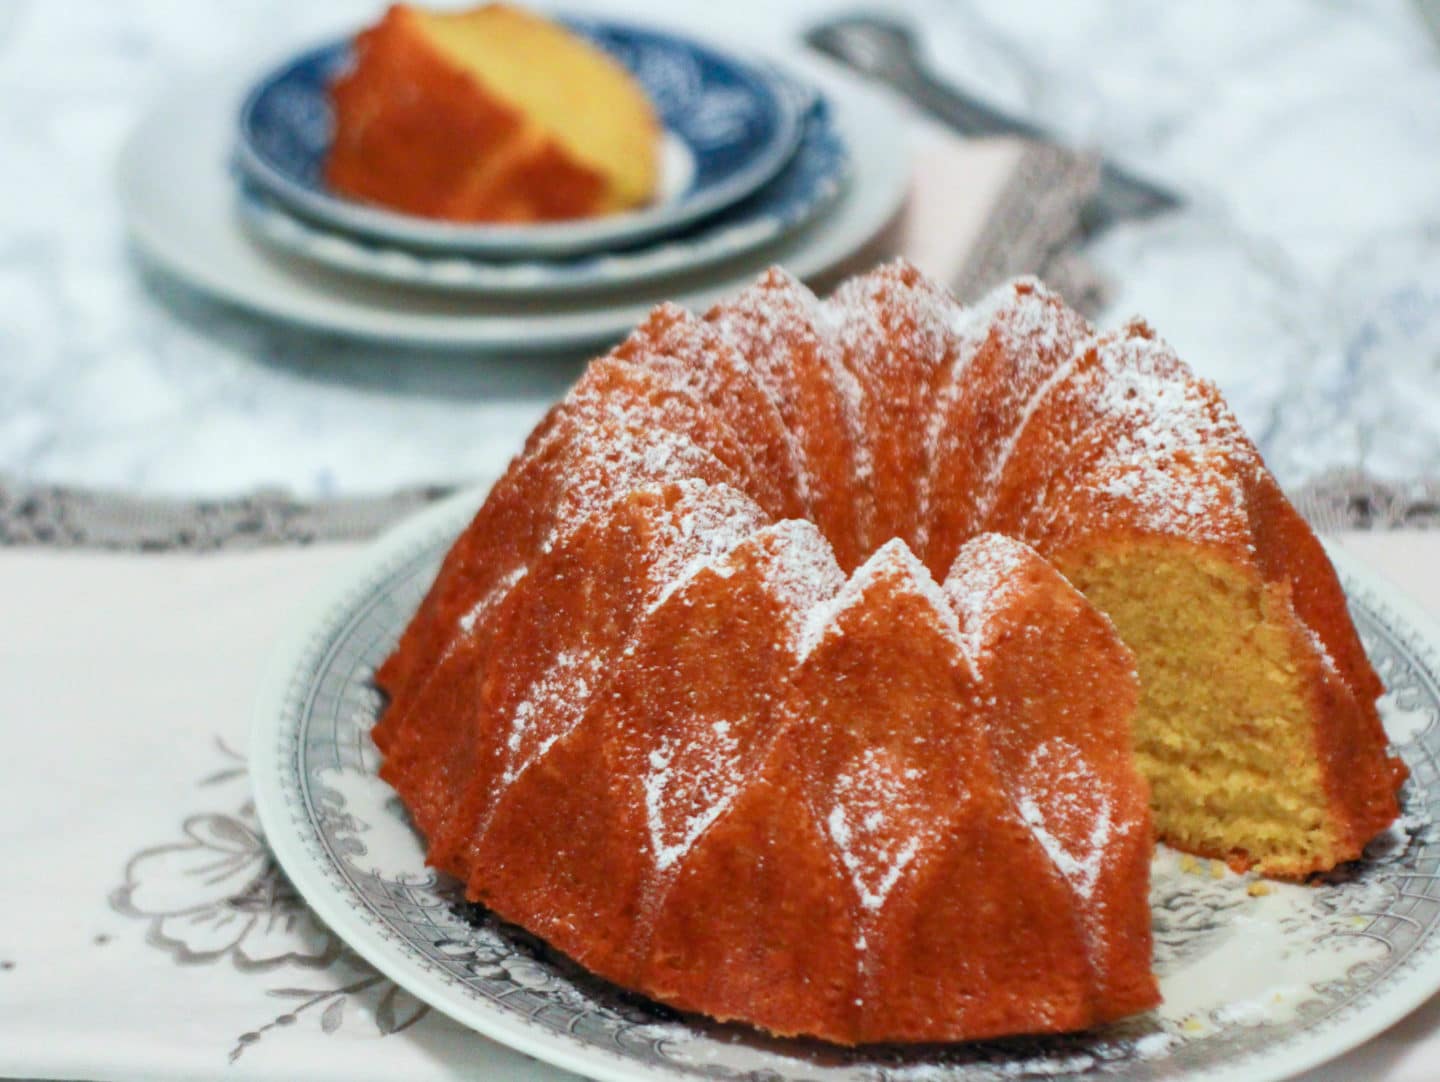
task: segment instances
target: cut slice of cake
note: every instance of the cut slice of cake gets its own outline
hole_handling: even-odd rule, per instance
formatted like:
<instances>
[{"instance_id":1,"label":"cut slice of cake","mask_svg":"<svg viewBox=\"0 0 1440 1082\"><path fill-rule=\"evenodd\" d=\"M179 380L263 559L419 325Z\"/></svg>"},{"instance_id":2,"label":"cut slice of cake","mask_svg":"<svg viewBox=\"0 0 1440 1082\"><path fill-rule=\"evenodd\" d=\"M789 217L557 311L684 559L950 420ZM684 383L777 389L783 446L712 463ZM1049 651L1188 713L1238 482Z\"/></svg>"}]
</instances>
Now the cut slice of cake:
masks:
<instances>
[{"instance_id":1,"label":"cut slice of cake","mask_svg":"<svg viewBox=\"0 0 1440 1082\"><path fill-rule=\"evenodd\" d=\"M496 3L466 11L440 13L400 4L391 7L379 24L356 37L354 66L333 84L334 136L325 171L329 185L342 194L416 215L460 221L530 222L602 215L640 206L652 200L657 185L660 126L644 90L618 62L565 28L518 8Z\"/></svg>"}]
</instances>

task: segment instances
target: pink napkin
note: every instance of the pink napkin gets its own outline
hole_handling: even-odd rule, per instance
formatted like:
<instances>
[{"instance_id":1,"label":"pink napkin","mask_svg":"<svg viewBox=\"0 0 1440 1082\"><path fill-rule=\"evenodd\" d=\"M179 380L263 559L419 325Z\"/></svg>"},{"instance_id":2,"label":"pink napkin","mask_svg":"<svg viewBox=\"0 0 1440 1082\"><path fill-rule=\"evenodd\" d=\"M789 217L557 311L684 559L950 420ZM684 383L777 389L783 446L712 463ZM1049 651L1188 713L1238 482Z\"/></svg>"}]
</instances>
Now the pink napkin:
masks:
<instances>
[{"instance_id":1,"label":"pink napkin","mask_svg":"<svg viewBox=\"0 0 1440 1082\"><path fill-rule=\"evenodd\" d=\"M1073 251L1081 208L1095 190L1099 175L1096 160L1060 148L1013 138L964 139L934 129L916 152L915 172L906 208L893 241L894 248L937 280L947 283L962 301L975 300L991 287L1019 274L1036 274L1081 311L1095 312L1103 300L1103 284L1098 274Z\"/></svg>"}]
</instances>

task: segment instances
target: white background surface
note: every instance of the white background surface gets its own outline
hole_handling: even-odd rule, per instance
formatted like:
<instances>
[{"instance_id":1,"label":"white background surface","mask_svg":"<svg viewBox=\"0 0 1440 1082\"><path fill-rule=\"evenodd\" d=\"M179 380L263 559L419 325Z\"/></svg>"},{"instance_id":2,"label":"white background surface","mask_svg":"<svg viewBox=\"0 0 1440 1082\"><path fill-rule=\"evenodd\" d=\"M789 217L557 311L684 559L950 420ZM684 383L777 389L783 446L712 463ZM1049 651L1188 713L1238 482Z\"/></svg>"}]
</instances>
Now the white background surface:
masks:
<instances>
[{"instance_id":1,"label":"white background surface","mask_svg":"<svg viewBox=\"0 0 1440 1082\"><path fill-rule=\"evenodd\" d=\"M934 59L972 87L1081 141L1096 143L1186 190L1191 208L1174 218L1112 232L1092 252L1119 285L1107 324L1142 311L1199 371L1218 380L1284 482L1295 483L1329 465L1360 465L1386 475L1440 471L1440 56L1403 0L1229 2L1181 7L1134 2L1028 3L1005 0L916 0L905 9L926 30ZM112 192L113 157L133 122L180 75L283 49L374 16L378 2L133 3L0 1L0 470L17 476L163 493L220 493L281 484L306 495L382 490L404 482L461 480L505 460L543 409L578 373L579 360L482 358L368 347L279 328L229 310L142 270L126 246ZM824 0L649 4L613 0L605 9L776 45L828 8Z\"/></svg>"}]
</instances>

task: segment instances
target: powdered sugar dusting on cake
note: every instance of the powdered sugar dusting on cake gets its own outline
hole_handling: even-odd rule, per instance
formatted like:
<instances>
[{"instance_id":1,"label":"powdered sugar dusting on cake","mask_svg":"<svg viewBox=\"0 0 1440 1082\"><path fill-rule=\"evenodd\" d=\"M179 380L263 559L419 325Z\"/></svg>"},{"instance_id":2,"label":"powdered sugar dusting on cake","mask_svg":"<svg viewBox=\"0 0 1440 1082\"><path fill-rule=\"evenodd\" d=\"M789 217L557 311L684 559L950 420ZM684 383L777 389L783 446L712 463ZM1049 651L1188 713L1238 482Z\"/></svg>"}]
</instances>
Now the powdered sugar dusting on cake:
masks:
<instances>
[{"instance_id":1,"label":"powdered sugar dusting on cake","mask_svg":"<svg viewBox=\"0 0 1440 1082\"><path fill-rule=\"evenodd\" d=\"M1032 278L1021 278L995 288L972 308L956 310L952 323L954 355L947 371L941 379L925 425L922 442L926 472L919 489L916 538L917 546L924 550L930 537L936 471L945 441L973 439L973 433L952 430L951 426L955 407L969 385L967 377L973 361L992 334L1007 331L1013 340L1037 339L1036 349L1049 344L1043 335L1055 338L1053 309L1046 299L1051 296ZM1032 356L1029 345L1018 357Z\"/></svg>"},{"instance_id":2,"label":"powdered sugar dusting on cake","mask_svg":"<svg viewBox=\"0 0 1440 1082\"><path fill-rule=\"evenodd\" d=\"M621 354L635 363L659 371L686 388L701 401L714 404L716 400L736 378L749 380L748 374L742 371L735 356L715 333L713 325L706 324L679 306L666 302L655 309L649 318L622 347Z\"/></svg>"},{"instance_id":3,"label":"powdered sugar dusting on cake","mask_svg":"<svg viewBox=\"0 0 1440 1082\"><path fill-rule=\"evenodd\" d=\"M719 460L684 434L656 425L654 417L635 407L611 403L601 406L604 418L577 416L573 430L554 438L572 438L576 447L557 466L564 471L564 486L554 514L553 526L539 550L543 555L593 514L603 510L638 487L647 483L702 477L719 478L732 473Z\"/></svg>"},{"instance_id":4,"label":"powdered sugar dusting on cake","mask_svg":"<svg viewBox=\"0 0 1440 1082\"><path fill-rule=\"evenodd\" d=\"M1016 793L1016 809L1061 875L1083 899L1091 900L1103 871L1106 854L1113 839L1127 828L1116 821L1114 810L1102 780L1090 768L1077 747L1056 736L1038 745L1032 752Z\"/></svg>"},{"instance_id":5,"label":"powdered sugar dusting on cake","mask_svg":"<svg viewBox=\"0 0 1440 1082\"><path fill-rule=\"evenodd\" d=\"M798 657L806 620L814 610L835 596L844 585L845 577L836 561L830 544L813 524L802 520L787 520L762 528L753 535L752 542L767 553L761 568L765 585L782 604L782 616L789 625L788 646Z\"/></svg>"},{"instance_id":6,"label":"powdered sugar dusting on cake","mask_svg":"<svg viewBox=\"0 0 1440 1082\"><path fill-rule=\"evenodd\" d=\"M741 492L725 484L710 485L696 478L671 483L679 492L673 504L653 514L648 547L652 555L635 601L642 612L654 610L656 597L664 596L703 566L710 566L764 521L763 511ZM513 780L583 718L592 698L613 675L612 642L590 642L581 628L530 685L508 719L506 781ZM664 495L663 485L638 486L632 493ZM634 641L634 626L627 635L627 641Z\"/></svg>"},{"instance_id":7,"label":"powdered sugar dusting on cake","mask_svg":"<svg viewBox=\"0 0 1440 1082\"><path fill-rule=\"evenodd\" d=\"M812 292L782 269L774 266L759 281L728 302L716 307L707 317L722 339L751 365L776 402L796 440L796 451L803 468L806 425L817 420L804 415L793 393L794 367L797 357L814 355L828 381L854 456L854 468L859 479L867 479L873 470L870 453L863 441L863 388L841 361L834 340L841 321ZM814 479L806 470L806 485L813 491Z\"/></svg>"},{"instance_id":8,"label":"powdered sugar dusting on cake","mask_svg":"<svg viewBox=\"0 0 1440 1082\"><path fill-rule=\"evenodd\" d=\"M945 362L955 343L955 329L962 310L952 297L902 261L881 266L871 273L847 280L824 304L830 314L835 337L843 352L861 376L890 356L904 355L910 362L937 366Z\"/></svg>"},{"instance_id":9,"label":"powdered sugar dusting on cake","mask_svg":"<svg viewBox=\"0 0 1440 1082\"><path fill-rule=\"evenodd\" d=\"M817 323L823 327L838 365L850 378L836 377L847 415L856 418L857 446L865 451L857 466L858 479L863 485L873 477L875 451L870 442L883 439L885 434L876 427L894 397L900 401L925 392L936 368L946 365L959 344L955 331L961 308L950 295L900 260L843 283L820 307Z\"/></svg>"},{"instance_id":10,"label":"powdered sugar dusting on cake","mask_svg":"<svg viewBox=\"0 0 1440 1082\"><path fill-rule=\"evenodd\" d=\"M764 512L751 499L735 488L724 484L707 486L702 482L691 480L681 483L688 504L680 515L664 524L665 542L660 547L652 576L660 585L646 611L651 613L702 570L709 569L726 578L732 570L723 563L723 558L765 522Z\"/></svg>"},{"instance_id":11,"label":"powdered sugar dusting on cake","mask_svg":"<svg viewBox=\"0 0 1440 1082\"><path fill-rule=\"evenodd\" d=\"M815 323L820 303L813 293L782 269L772 267L761 280L714 310L706 317L722 339L753 367L777 399L783 398L789 374L783 370L793 349L817 346L821 339Z\"/></svg>"},{"instance_id":12,"label":"powdered sugar dusting on cake","mask_svg":"<svg viewBox=\"0 0 1440 1082\"><path fill-rule=\"evenodd\" d=\"M853 454L854 478L858 486L869 485L874 473L873 453L864 437L865 391L859 379L845 364L837 342L840 330L845 321L843 312L831 301L821 302L806 290L809 301L805 311L806 321L814 329L821 357L838 402Z\"/></svg>"},{"instance_id":13,"label":"powdered sugar dusting on cake","mask_svg":"<svg viewBox=\"0 0 1440 1082\"><path fill-rule=\"evenodd\" d=\"M993 462L980 500L981 522L993 509L1000 481L1020 441L1042 406L1063 389L1074 394L1074 415L1061 418L1068 427L1060 433L1070 448L1098 438L1107 441L1079 483L1120 502L1146 526L1190 536L1223 536L1233 527L1234 509L1245 505L1234 467L1256 458L1255 451L1210 385L1198 380L1144 325L1132 324L1123 333L1087 340L1035 390ZM1029 536L1037 536L1063 504L1042 497L1034 512ZM1092 357L1095 363L1081 368Z\"/></svg>"},{"instance_id":14,"label":"powdered sugar dusting on cake","mask_svg":"<svg viewBox=\"0 0 1440 1082\"><path fill-rule=\"evenodd\" d=\"M940 587L902 539L894 538L875 551L851 576L841 589L830 600L812 608L800 632L798 654L803 660L837 627L837 621L846 610L863 601L872 587L888 579L926 599L935 617L938 628L958 645L963 643L959 620Z\"/></svg>"},{"instance_id":15,"label":"powdered sugar dusting on cake","mask_svg":"<svg viewBox=\"0 0 1440 1082\"><path fill-rule=\"evenodd\" d=\"M995 327L1002 326L1017 341L1034 341L1039 348L1053 348L1054 340L1047 337L1055 334L1056 322L1053 315L1060 299L1033 276L1026 275L1013 278L994 287L973 305L956 310L952 329L958 337L983 341Z\"/></svg>"},{"instance_id":16,"label":"powdered sugar dusting on cake","mask_svg":"<svg viewBox=\"0 0 1440 1082\"><path fill-rule=\"evenodd\" d=\"M477 624L493 611L504 598L528 573L528 567L520 565L513 568L508 572L468 610L459 617L458 625L463 635L473 634Z\"/></svg>"},{"instance_id":17,"label":"powdered sugar dusting on cake","mask_svg":"<svg viewBox=\"0 0 1440 1082\"><path fill-rule=\"evenodd\" d=\"M994 502L994 494L1037 391L1055 371L1071 359L1076 344L1092 334L1088 324L1034 279L1018 279L991 292L966 319L961 353L941 383L924 437L925 473L919 488L917 546L932 557L946 558L954 549L930 552L937 538L950 547L982 525Z\"/></svg>"},{"instance_id":18,"label":"powdered sugar dusting on cake","mask_svg":"<svg viewBox=\"0 0 1440 1082\"><path fill-rule=\"evenodd\" d=\"M1236 467L1256 457L1252 446L1213 388L1193 377L1163 341L1134 333L1100 345L1100 380L1094 408L1106 421L1106 431L1115 433L1094 468L1097 490L1122 502L1149 527L1194 536L1223 535L1237 509L1245 505Z\"/></svg>"},{"instance_id":19,"label":"powdered sugar dusting on cake","mask_svg":"<svg viewBox=\"0 0 1440 1082\"><path fill-rule=\"evenodd\" d=\"M588 705L591 696L599 687L605 675L605 660L599 652L576 648L564 650L555 655L547 669L532 683L523 699L513 709L506 728L507 764L502 776L504 783L510 783L533 762L541 758L558 739L577 724Z\"/></svg>"},{"instance_id":20,"label":"powdered sugar dusting on cake","mask_svg":"<svg viewBox=\"0 0 1440 1082\"><path fill-rule=\"evenodd\" d=\"M738 743L728 720L716 720L704 734L692 734L681 748L668 734L648 753L642 784L649 836L657 870L663 872L682 859L733 801L743 780L733 767L738 757Z\"/></svg>"},{"instance_id":21,"label":"powdered sugar dusting on cake","mask_svg":"<svg viewBox=\"0 0 1440 1082\"><path fill-rule=\"evenodd\" d=\"M1315 629L1301 619L1296 612L1295 619L1321 663L1328 673L1337 679L1341 679L1340 672L1332 655L1323 640Z\"/></svg>"},{"instance_id":22,"label":"powdered sugar dusting on cake","mask_svg":"<svg viewBox=\"0 0 1440 1082\"><path fill-rule=\"evenodd\" d=\"M663 714L669 728L644 755L643 791L649 835L658 870L663 872L682 859L709 827L727 809L752 773L743 766L742 757L767 741L774 699L767 689L750 689L724 697L725 717L706 719L707 699L682 686L680 703ZM780 602L780 619L798 624L806 611L839 588L844 579L822 534L810 523L791 519L753 530L744 508L732 508L729 518L712 531L724 538L707 542L707 550L729 549L699 562L690 560L684 571L700 565L744 591L761 588ZM692 600L680 590L698 571L669 582L662 595L673 605L688 606ZM711 644L723 652L739 640L728 636ZM717 596L709 583L703 589L708 597ZM720 597L733 588L720 586Z\"/></svg>"},{"instance_id":23,"label":"powdered sugar dusting on cake","mask_svg":"<svg viewBox=\"0 0 1440 1082\"><path fill-rule=\"evenodd\" d=\"M856 890L862 909L874 913L879 911L926 841L922 817L915 815L910 802L921 774L917 767L906 766L884 747L866 748L850 772L837 778L832 804L823 817L824 826Z\"/></svg>"},{"instance_id":24,"label":"powdered sugar dusting on cake","mask_svg":"<svg viewBox=\"0 0 1440 1082\"><path fill-rule=\"evenodd\" d=\"M994 533L980 535L966 544L957 556L943 586L962 618L964 629L963 639L967 654L973 660L979 660L992 619L1025 584L1020 572L1034 553L1022 543Z\"/></svg>"},{"instance_id":25,"label":"powdered sugar dusting on cake","mask_svg":"<svg viewBox=\"0 0 1440 1082\"><path fill-rule=\"evenodd\" d=\"M657 373L713 409L717 422L731 421L737 432L754 437L747 449L753 461L752 479L756 485L780 491L795 489L803 506L809 508L810 481L795 436L785 424L775 390L759 369L730 344L713 321L703 321L678 306L667 302L657 307L648 318L616 352L618 356ZM786 476L771 476L777 469Z\"/></svg>"},{"instance_id":26,"label":"powdered sugar dusting on cake","mask_svg":"<svg viewBox=\"0 0 1440 1082\"><path fill-rule=\"evenodd\" d=\"M532 453L532 462L552 475L546 482L557 494L546 532L533 558L538 560L564 543L593 516L610 512L620 499L647 485L676 481L693 493L707 487L725 488L732 508L744 502L753 519L755 506L738 492L723 485L709 486L699 479L734 476L727 467L685 435L656 424L654 417L636 403L607 397L583 382L567 399L567 413ZM501 719L511 757L505 776L514 778L580 719L592 693L599 687L600 663L590 651L578 644L558 655L524 692L508 718ZM529 567L522 565L510 569L460 620L461 633L471 635L529 573ZM682 545L670 549L681 559L693 554ZM703 532L698 521L689 529L692 534ZM531 734L538 722L542 726L532 741Z\"/></svg>"},{"instance_id":27,"label":"powdered sugar dusting on cake","mask_svg":"<svg viewBox=\"0 0 1440 1082\"><path fill-rule=\"evenodd\" d=\"M848 430L852 437L855 477L857 484L868 485L874 476L874 460L872 451L863 436L864 429L863 422L865 402L865 393L859 379L843 364L833 348L826 348L825 353L827 367L841 407L841 412Z\"/></svg>"},{"instance_id":28,"label":"powdered sugar dusting on cake","mask_svg":"<svg viewBox=\"0 0 1440 1082\"><path fill-rule=\"evenodd\" d=\"M1073 351L1069 359L1058 366L1029 396L1024 407L1010 432L1000 444L993 458L977 499L981 520L993 510L998 495L999 483L1014 452L1035 414L1051 393L1069 377L1094 345L1094 339L1089 339L1080 343Z\"/></svg>"}]
</instances>

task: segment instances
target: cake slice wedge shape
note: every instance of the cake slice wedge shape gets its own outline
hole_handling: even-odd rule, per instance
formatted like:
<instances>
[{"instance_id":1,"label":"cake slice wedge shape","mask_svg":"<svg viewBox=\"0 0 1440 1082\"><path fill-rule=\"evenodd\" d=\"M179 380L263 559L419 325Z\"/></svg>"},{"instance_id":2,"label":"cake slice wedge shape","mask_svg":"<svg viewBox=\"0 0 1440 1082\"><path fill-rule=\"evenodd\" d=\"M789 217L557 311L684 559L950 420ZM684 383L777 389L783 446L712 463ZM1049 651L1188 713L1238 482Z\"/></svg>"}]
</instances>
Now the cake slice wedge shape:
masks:
<instances>
[{"instance_id":1,"label":"cake slice wedge shape","mask_svg":"<svg viewBox=\"0 0 1440 1082\"><path fill-rule=\"evenodd\" d=\"M1396 792L1405 770L1389 756L1375 701L1380 684L1358 644L1339 583L1310 532L1282 499L1259 454L1213 385L1198 379L1147 326L1136 322L1084 348L1035 401L1006 466L1002 499L987 525L1028 541L1109 616L1137 657L1143 691L1135 725L1136 758L1150 782L1159 836L1180 848L1280 877L1299 878L1359 857L1365 843L1399 814Z\"/></svg>"}]
</instances>

